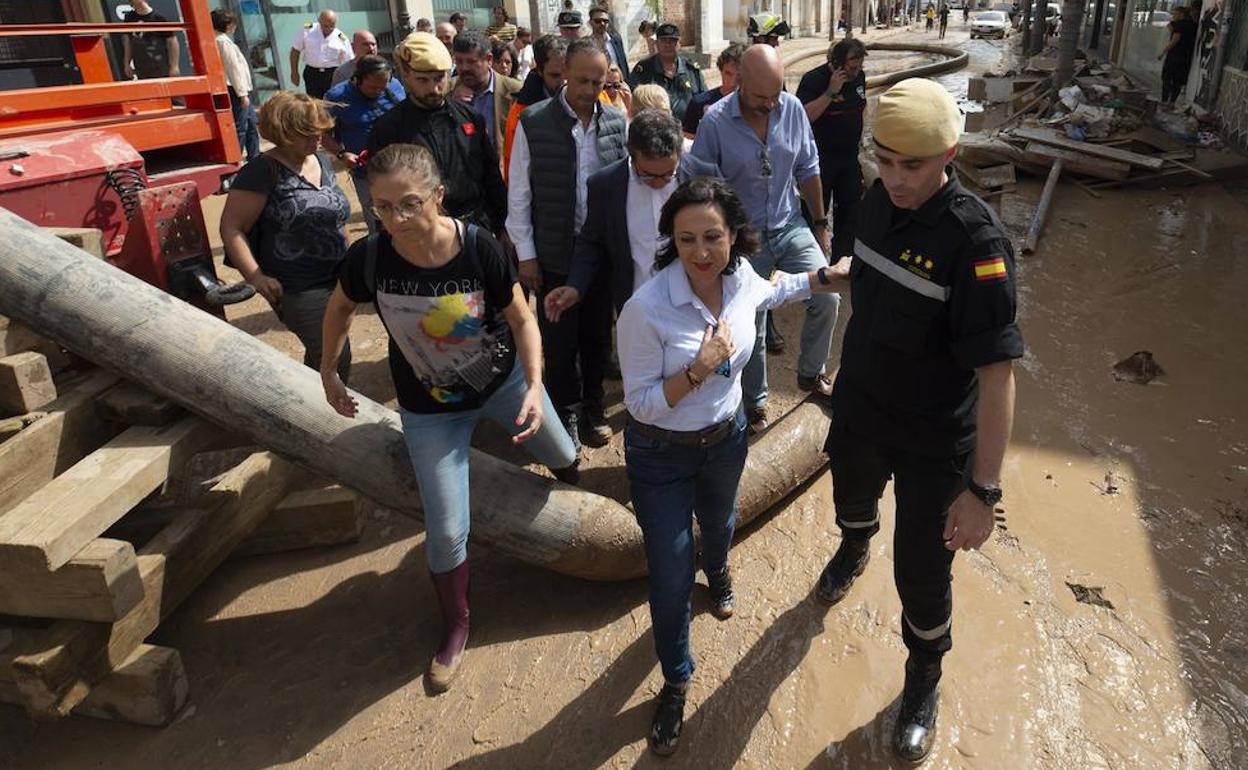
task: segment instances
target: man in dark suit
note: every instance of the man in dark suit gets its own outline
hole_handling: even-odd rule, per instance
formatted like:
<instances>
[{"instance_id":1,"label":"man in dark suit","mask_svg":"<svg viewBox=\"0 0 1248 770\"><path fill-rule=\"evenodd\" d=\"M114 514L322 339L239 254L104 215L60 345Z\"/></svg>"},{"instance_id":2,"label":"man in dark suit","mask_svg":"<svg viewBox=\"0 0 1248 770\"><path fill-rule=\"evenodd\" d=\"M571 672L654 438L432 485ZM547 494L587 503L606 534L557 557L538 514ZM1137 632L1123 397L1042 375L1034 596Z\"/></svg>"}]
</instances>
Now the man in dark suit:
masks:
<instances>
[{"instance_id":1,"label":"man in dark suit","mask_svg":"<svg viewBox=\"0 0 1248 770\"><path fill-rule=\"evenodd\" d=\"M574 247L569 276L565 285L548 293L543 310L552 321L587 295L593 301L605 301L608 289L617 313L636 288L650 278L655 254L659 247L658 218L663 205L680 183L697 176L721 176L717 166L683 152L681 126L669 112L647 109L637 114L629 126L628 137L629 157L608 165L589 177L587 188L587 216Z\"/></svg>"},{"instance_id":2,"label":"man in dark suit","mask_svg":"<svg viewBox=\"0 0 1248 770\"><path fill-rule=\"evenodd\" d=\"M593 39L601 45L607 53L609 62L616 65L623 74L627 75L630 71L627 59L625 45L620 35L610 27L610 13L606 8L598 6L591 9L589 15Z\"/></svg>"}]
</instances>

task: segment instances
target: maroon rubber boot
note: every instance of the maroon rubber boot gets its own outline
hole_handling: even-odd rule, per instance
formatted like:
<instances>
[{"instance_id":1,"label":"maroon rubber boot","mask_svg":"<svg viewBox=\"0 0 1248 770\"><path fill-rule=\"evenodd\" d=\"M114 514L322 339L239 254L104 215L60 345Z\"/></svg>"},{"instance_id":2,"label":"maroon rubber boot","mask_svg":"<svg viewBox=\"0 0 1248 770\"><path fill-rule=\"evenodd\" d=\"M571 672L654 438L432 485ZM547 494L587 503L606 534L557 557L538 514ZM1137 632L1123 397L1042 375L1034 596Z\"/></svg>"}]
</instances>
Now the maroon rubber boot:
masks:
<instances>
[{"instance_id":1,"label":"maroon rubber boot","mask_svg":"<svg viewBox=\"0 0 1248 770\"><path fill-rule=\"evenodd\" d=\"M443 622L443 634L439 648L432 661L428 672L429 684L434 692L446 692L459 671L469 634L469 564L465 561L449 572L440 574L430 573L438 600Z\"/></svg>"}]
</instances>

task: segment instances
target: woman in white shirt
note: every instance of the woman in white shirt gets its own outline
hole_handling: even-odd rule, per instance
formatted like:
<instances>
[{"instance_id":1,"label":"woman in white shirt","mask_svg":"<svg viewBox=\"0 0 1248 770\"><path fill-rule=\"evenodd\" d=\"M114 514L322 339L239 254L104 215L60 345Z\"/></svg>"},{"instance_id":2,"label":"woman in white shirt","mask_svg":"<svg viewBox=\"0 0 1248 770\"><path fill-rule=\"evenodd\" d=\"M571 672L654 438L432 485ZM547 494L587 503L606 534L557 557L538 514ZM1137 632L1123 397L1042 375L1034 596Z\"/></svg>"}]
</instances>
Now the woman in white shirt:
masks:
<instances>
[{"instance_id":1,"label":"woman in white shirt","mask_svg":"<svg viewBox=\"0 0 1248 770\"><path fill-rule=\"evenodd\" d=\"M651 749L662 756L675 751L683 721L685 693L694 665L689 648L690 599L695 573L692 521L696 515L702 534L703 566L708 578L714 613L720 620L732 616L734 600L727 559L734 530L737 487L748 454L740 378L754 345L756 312L821 293L847 289L849 259L807 274L777 273L773 282L756 275L747 258L760 246L741 202L723 179L696 178L682 184L663 206L658 232L669 240L655 258L656 275L632 295L617 320L618 349L629 420L625 430L625 459L635 513L643 532L650 577L649 598L656 649L665 679L649 737Z\"/></svg>"}]
</instances>

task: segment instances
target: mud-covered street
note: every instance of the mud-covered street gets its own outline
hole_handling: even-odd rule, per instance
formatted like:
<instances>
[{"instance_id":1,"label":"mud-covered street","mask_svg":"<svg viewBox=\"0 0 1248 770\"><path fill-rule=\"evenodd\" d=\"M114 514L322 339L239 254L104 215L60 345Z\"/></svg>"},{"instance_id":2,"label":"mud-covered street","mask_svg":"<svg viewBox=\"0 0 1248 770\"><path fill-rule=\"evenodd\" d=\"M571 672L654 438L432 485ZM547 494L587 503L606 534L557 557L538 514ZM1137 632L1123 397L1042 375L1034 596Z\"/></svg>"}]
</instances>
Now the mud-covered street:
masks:
<instances>
[{"instance_id":1,"label":"mud-covered street","mask_svg":"<svg viewBox=\"0 0 1248 770\"><path fill-rule=\"evenodd\" d=\"M1059 186L1037 253L1018 259L1020 320L1029 351L1017 365L1017 419L1003 480L1007 525L979 552L960 554L955 564L954 649L946 659L939 733L930 768L1248 768L1248 460L1248 186L1208 184L1189 188L1106 190L1097 198L1072 185ZM645 580L602 585L564 577L473 547L473 625L464 669L450 693L429 695L422 678L440 632L417 521L374 507L358 545L229 561L160 628L155 642L180 649L191 684L191 704L172 727L152 729L81 718L36 725L15 707L0 706L0 768L198 768L248 770L278 766L326 768L464 768L468 770L631 768L893 768L889 741L906 659L893 580L890 488L868 570L845 601L829 610L810 596L817 576L838 543L826 470L740 534L731 556L737 599L736 617L721 622L710 615L704 585L695 594L691 642L697 662L679 753L668 761L651 756L644 740L661 680L652 645ZM357 362L352 384L371 397L393 403L382 328L373 315L362 315L351 332ZM965 96L967 76L1008 67L1002 56L1012 41L969 41L958 17L945 43L970 47L971 67L939 78L953 93ZM801 307L779 311L791 352L771 359L775 410L796 404L794 359ZM582 486L623 499L627 494L619 443L591 452ZM293 354L298 346L258 298L235 309L230 321ZM1002 220L1018 243L1030 222L1043 180L1022 176L1016 193L1002 198ZM1137 351L1149 351L1165 373L1145 385L1115 377L1114 365ZM896 55L871 55L866 68L899 66ZM935 34L895 33L889 40L934 42ZM817 57L788 73L791 91L804 70L819 64ZM613 427L623 426L622 405L610 407Z\"/></svg>"}]
</instances>

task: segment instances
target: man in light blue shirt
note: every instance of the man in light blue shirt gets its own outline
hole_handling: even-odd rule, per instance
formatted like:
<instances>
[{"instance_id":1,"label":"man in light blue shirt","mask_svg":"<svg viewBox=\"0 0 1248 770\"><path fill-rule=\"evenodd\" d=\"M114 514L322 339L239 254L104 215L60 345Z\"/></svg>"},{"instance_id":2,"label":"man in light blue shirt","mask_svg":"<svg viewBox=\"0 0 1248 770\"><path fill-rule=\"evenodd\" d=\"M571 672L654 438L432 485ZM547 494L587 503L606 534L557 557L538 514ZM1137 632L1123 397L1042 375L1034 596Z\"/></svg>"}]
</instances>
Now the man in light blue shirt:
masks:
<instances>
[{"instance_id":1,"label":"man in light blue shirt","mask_svg":"<svg viewBox=\"0 0 1248 770\"><path fill-rule=\"evenodd\" d=\"M750 260L757 274L767 278L776 269L789 273L804 273L827 265L830 247L815 140L801 102L783 90L783 69L774 47L754 46L747 49L740 63L740 88L706 110L691 152L699 158L717 164L742 201L762 239L762 249ZM820 294L807 299L798 360L798 386L827 400L831 393L831 382L824 374L840 299L836 294ZM763 337L766 315L760 312L757 319L758 338L742 379L746 412L752 431L759 432L767 426L765 407L768 393ZM812 214L814 230L809 229L802 217L798 191Z\"/></svg>"}]
</instances>

